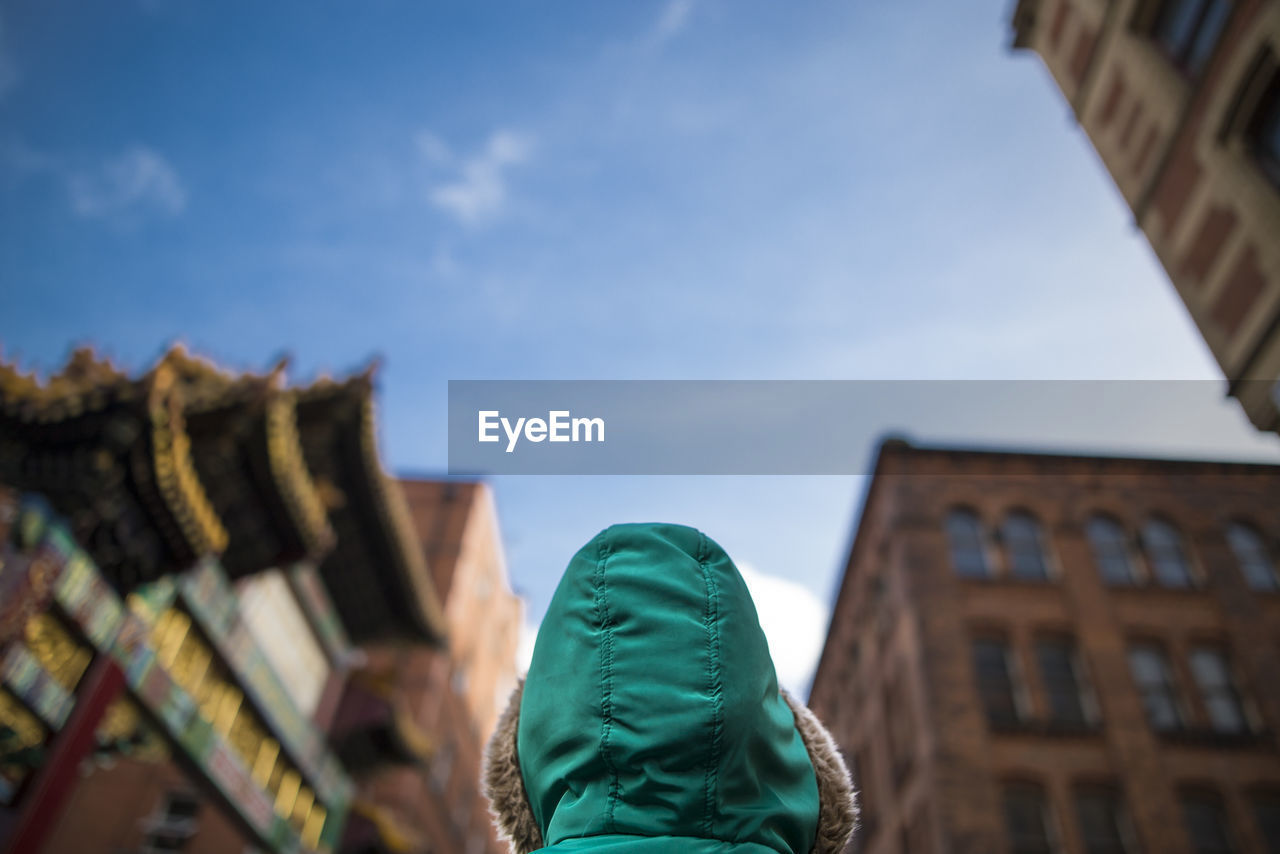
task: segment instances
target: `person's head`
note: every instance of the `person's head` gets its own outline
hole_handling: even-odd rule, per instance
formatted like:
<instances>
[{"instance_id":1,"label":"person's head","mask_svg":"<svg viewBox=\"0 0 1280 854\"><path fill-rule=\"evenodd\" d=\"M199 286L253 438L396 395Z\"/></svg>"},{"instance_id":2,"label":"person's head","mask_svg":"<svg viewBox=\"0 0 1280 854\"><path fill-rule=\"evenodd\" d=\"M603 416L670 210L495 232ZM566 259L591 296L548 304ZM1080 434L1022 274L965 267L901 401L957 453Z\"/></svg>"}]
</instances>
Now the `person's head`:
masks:
<instances>
[{"instance_id":1,"label":"person's head","mask_svg":"<svg viewBox=\"0 0 1280 854\"><path fill-rule=\"evenodd\" d=\"M848 773L826 730L800 702L781 691L751 597L734 563L716 543L690 527L661 524L616 525L600 533L572 558L541 624L528 676L512 697L486 752L485 782L499 827L518 853L535 850L635 852L724 850L730 842L747 852L799 854L840 852L852 832L857 812Z\"/></svg>"}]
</instances>

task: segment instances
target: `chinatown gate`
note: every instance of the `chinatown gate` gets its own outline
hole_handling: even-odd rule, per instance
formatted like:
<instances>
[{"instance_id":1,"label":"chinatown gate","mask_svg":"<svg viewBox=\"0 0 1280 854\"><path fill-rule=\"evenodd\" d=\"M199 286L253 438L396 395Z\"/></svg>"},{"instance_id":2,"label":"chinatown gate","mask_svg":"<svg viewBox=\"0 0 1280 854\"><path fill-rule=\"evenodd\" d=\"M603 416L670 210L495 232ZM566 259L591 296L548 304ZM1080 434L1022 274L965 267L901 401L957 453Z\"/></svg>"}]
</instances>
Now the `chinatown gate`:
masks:
<instances>
[{"instance_id":1,"label":"chinatown gate","mask_svg":"<svg viewBox=\"0 0 1280 854\"><path fill-rule=\"evenodd\" d=\"M77 350L61 373L43 383L0 364L0 852L149 850L341 852L349 813L377 826L377 807L357 802L355 785L327 735L363 643L384 642L436 645L444 638L439 605L399 489L384 474L375 445L372 370L341 381L324 379L304 387L286 387L283 363L267 374L232 375L175 347L140 378L130 378L86 350ZM421 735L395 725L353 737L410 758L424 751Z\"/></svg>"}]
</instances>

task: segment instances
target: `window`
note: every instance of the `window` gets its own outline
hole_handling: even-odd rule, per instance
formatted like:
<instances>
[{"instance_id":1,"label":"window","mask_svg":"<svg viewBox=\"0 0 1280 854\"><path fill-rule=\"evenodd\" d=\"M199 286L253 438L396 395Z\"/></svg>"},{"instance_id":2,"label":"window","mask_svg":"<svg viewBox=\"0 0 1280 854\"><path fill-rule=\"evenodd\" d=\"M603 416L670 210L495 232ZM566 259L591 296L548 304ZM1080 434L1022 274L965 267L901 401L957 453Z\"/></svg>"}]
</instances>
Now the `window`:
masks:
<instances>
[{"instance_id":1,"label":"window","mask_svg":"<svg viewBox=\"0 0 1280 854\"><path fill-rule=\"evenodd\" d=\"M1234 686L1226 656L1219 650L1207 647L1199 647L1190 652L1190 667L1208 715L1211 728L1217 732L1232 734L1242 733L1249 730L1239 695Z\"/></svg>"},{"instance_id":2,"label":"window","mask_svg":"<svg viewBox=\"0 0 1280 854\"><path fill-rule=\"evenodd\" d=\"M179 852L185 847L188 837L184 834L159 830L155 830L148 835L143 844L143 850L149 854L160 854L160 852Z\"/></svg>"},{"instance_id":3,"label":"window","mask_svg":"<svg viewBox=\"0 0 1280 854\"><path fill-rule=\"evenodd\" d=\"M965 509L956 509L947 516L946 527L954 570L959 576L977 578L987 578L991 576L991 570L988 562L981 522L972 511Z\"/></svg>"},{"instance_id":4,"label":"window","mask_svg":"<svg viewBox=\"0 0 1280 854\"><path fill-rule=\"evenodd\" d=\"M1085 698L1081 668L1073 642L1066 638L1045 638L1036 642L1036 656L1044 688L1049 704L1050 720L1056 724L1080 728L1088 726L1092 721L1089 706Z\"/></svg>"},{"instance_id":5,"label":"window","mask_svg":"<svg viewBox=\"0 0 1280 854\"><path fill-rule=\"evenodd\" d=\"M1031 580L1046 580L1049 576L1040 534L1040 527L1035 518L1026 512L1016 511L1007 515L1002 526L1002 534L1010 575L1016 578Z\"/></svg>"},{"instance_id":6,"label":"window","mask_svg":"<svg viewBox=\"0 0 1280 854\"><path fill-rule=\"evenodd\" d=\"M1042 788L1036 784L1026 783L1013 783L1005 785L1003 795L1003 805L1007 833L1009 838L1011 854L1055 854L1058 850L1054 840L1048 806Z\"/></svg>"},{"instance_id":7,"label":"window","mask_svg":"<svg viewBox=\"0 0 1280 854\"><path fill-rule=\"evenodd\" d=\"M1264 843L1265 854L1280 854L1280 792L1270 791L1255 794L1252 799L1252 807L1260 835Z\"/></svg>"},{"instance_id":8,"label":"window","mask_svg":"<svg viewBox=\"0 0 1280 854\"><path fill-rule=\"evenodd\" d=\"M1181 70L1190 76L1199 76L1219 39L1231 9L1230 0L1166 0L1159 8L1152 33L1153 38L1168 58Z\"/></svg>"},{"instance_id":9,"label":"window","mask_svg":"<svg viewBox=\"0 0 1280 854\"><path fill-rule=\"evenodd\" d=\"M856 689L860 684L859 674L861 645L858 640L854 638L849 647L849 652L844 664L846 683L846 695L852 703L856 703L857 694Z\"/></svg>"},{"instance_id":10,"label":"window","mask_svg":"<svg viewBox=\"0 0 1280 854\"><path fill-rule=\"evenodd\" d=\"M1207 791L1189 791L1182 794L1182 809L1190 838L1194 854L1233 854L1236 850L1231 841L1221 800L1214 793Z\"/></svg>"},{"instance_id":11,"label":"window","mask_svg":"<svg viewBox=\"0 0 1280 854\"><path fill-rule=\"evenodd\" d=\"M1182 728L1185 719L1177 694L1176 687L1168 660L1160 648L1152 644L1142 644L1130 648L1129 658L1132 675L1143 701L1149 722L1153 729L1163 732L1173 731Z\"/></svg>"},{"instance_id":12,"label":"window","mask_svg":"<svg viewBox=\"0 0 1280 854\"><path fill-rule=\"evenodd\" d=\"M148 852L172 852L181 851L197 830L197 819L200 803L194 794L183 791L171 791L166 797L165 805L158 815L153 815L146 823L146 831L142 845L142 850Z\"/></svg>"},{"instance_id":13,"label":"window","mask_svg":"<svg viewBox=\"0 0 1280 854\"><path fill-rule=\"evenodd\" d=\"M1002 640L994 638L978 638L973 643L972 652L978 689L988 721L994 727L1007 727L1016 725L1024 719L1025 706L1015 683L1015 668L1008 645Z\"/></svg>"},{"instance_id":14,"label":"window","mask_svg":"<svg viewBox=\"0 0 1280 854\"><path fill-rule=\"evenodd\" d=\"M912 724L913 718L913 710L908 693L905 673L900 672L887 687L885 710L892 764L892 774L895 785L900 784L905 778L910 769L914 755L915 743Z\"/></svg>"},{"instance_id":15,"label":"window","mask_svg":"<svg viewBox=\"0 0 1280 854\"><path fill-rule=\"evenodd\" d=\"M1227 540L1234 553L1246 582L1251 589L1262 591L1273 591L1280 588L1274 565L1261 536L1250 526L1240 523L1234 523L1227 530Z\"/></svg>"},{"instance_id":16,"label":"window","mask_svg":"<svg viewBox=\"0 0 1280 854\"><path fill-rule=\"evenodd\" d=\"M1163 586L1174 588L1187 588L1192 586L1193 580L1189 562L1178 530L1172 524L1160 519L1150 519L1144 527L1144 545L1154 578Z\"/></svg>"},{"instance_id":17,"label":"window","mask_svg":"<svg viewBox=\"0 0 1280 854\"><path fill-rule=\"evenodd\" d=\"M1134 585L1138 579L1136 569L1132 560L1127 536L1123 527L1111 518L1103 516L1094 516L1087 522L1086 531L1100 575L1107 585Z\"/></svg>"},{"instance_id":18,"label":"window","mask_svg":"<svg viewBox=\"0 0 1280 854\"><path fill-rule=\"evenodd\" d=\"M1262 170L1275 185L1280 186L1280 73L1275 71L1247 130L1248 143Z\"/></svg>"},{"instance_id":19,"label":"window","mask_svg":"<svg viewBox=\"0 0 1280 854\"><path fill-rule=\"evenodd\" d=\"M1131 847L1125 840L1131 835L1118 790L1108 786L1083 786L1077 788L1075 794L1075 804L1080 827L1081 838L1086 854L1128 854Z\"/></svg>"}]
</instances>

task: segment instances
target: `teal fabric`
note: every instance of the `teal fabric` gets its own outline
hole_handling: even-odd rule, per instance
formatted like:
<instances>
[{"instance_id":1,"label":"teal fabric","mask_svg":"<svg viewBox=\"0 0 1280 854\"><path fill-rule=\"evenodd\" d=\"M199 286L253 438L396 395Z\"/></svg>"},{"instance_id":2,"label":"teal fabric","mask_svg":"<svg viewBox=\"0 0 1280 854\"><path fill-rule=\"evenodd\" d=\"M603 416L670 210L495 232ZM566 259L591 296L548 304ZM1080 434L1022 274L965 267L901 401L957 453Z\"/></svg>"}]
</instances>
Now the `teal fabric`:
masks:
<instances>
[{"instance_id":1,"label":"teal fabric","mask_svg":"<svg viewBox=\"0 0 1280 854\"><path fill-rule=\"evenodd\" d=\"M791 712L779 692L775 672L751 597L735 565L718 545L694 528L663 524L615 525L596 536L571 560L542 622L524 689L517 735L517 752L529 800L548 851L635 854L663 851L808 854L815 842L819 805L815 774Z\"/></svg>"}]
</instances>

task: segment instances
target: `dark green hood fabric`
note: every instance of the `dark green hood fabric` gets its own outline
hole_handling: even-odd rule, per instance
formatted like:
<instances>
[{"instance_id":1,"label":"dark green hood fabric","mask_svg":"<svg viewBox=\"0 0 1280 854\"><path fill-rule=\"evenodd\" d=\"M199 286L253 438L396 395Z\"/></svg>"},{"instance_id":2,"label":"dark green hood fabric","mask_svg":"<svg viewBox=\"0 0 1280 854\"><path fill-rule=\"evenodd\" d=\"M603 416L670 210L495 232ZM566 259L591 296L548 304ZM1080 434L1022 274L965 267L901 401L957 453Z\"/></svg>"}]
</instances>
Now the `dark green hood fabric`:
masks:
<instances>
[{"instance_id":1,"label":"dark green hood fabric","mask_svg":"<svg viewBox=\"0 0 1280 854\"><path fill-rule=\"evenodd\" d=\"M779 692L774 669L751 597L736 567L720 547L696 529L663 523L611 526L592 540L572 558L542 623L520 704L516 742L520 772L543 844L555 852L585 851L636 854L664 851L806 854L813 849L819 816L818 783L792 710Z\"/></svg>"}]
</instances>

